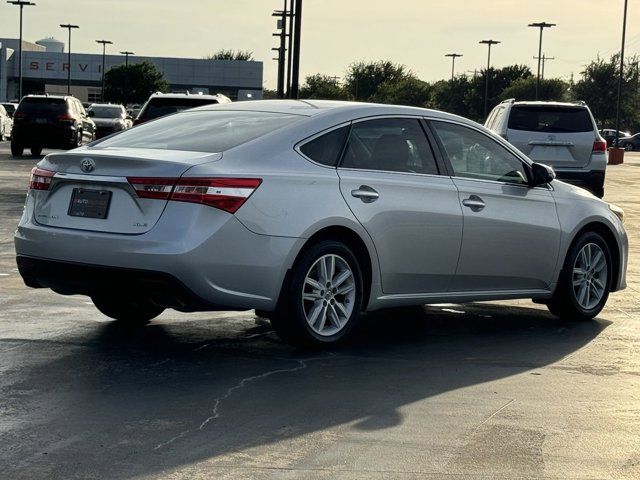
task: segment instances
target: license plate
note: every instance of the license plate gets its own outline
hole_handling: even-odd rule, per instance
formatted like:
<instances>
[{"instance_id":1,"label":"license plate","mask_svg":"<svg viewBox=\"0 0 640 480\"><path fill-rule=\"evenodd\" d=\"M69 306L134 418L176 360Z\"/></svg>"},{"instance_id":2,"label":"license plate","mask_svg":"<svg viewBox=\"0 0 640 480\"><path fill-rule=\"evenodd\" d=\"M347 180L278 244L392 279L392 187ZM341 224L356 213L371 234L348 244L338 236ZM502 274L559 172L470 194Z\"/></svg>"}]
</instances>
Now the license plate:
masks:
<instances>
[{"instance_id":1,"label":"license plate","mask_svg":"<svg viewBox=\"0 0 640 480\"><path fill-rule=\"evenodd\" d=\"M47 119L45 118L36 118L35 121L36 124L45 124L47 123Z\"/></svg>"},{"instance_id":2,"label":"license plate","mask_svg":"<svg viewBox=\"0 0 640 480\"><path fill-rule=\"evenodd\" d=\"M72 193L71 200L68 211L68 215L72 216L90 218L103 219L107 218L112 192L105 190L92 190L80 188L74 188Z\"/></svg>"}]
</instances>

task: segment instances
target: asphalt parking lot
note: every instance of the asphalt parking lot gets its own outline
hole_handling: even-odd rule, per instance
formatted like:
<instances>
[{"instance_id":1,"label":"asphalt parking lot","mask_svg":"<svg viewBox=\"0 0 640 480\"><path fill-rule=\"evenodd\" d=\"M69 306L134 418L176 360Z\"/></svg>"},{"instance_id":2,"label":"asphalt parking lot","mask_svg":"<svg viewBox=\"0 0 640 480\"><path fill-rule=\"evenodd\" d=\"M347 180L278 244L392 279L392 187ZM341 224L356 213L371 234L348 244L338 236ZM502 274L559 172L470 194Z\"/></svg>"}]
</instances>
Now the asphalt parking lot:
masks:
<instances>
[{"instance_id":1,"label":"asphalt parking lot","mask_svg":"<svg viewBox=\"0 0 640 480\"><path fill-rule=\"evenodd\" d=\"M631 247L627 290L612 295L599 319L586 323L563 323L550 316L544 308L527 301L446 305L382 312L369 316L367 327L350 345L332 352L301 352L280 342L267 323L250 312L184 314L168 311L143 329L119 327L100 314L85 296L62 297L45 290L26 289L15 266L12 234L21 213L29 172L37 158L11 159L7 141L0 148L0 477L10 479L137 479L156 478L399 479L452 478L485 479L543 478L566 479L640 479L640 316L640 153L627 154L624 165L608 167L605 199L624 208Z\"/></svg>"}]
</instances>

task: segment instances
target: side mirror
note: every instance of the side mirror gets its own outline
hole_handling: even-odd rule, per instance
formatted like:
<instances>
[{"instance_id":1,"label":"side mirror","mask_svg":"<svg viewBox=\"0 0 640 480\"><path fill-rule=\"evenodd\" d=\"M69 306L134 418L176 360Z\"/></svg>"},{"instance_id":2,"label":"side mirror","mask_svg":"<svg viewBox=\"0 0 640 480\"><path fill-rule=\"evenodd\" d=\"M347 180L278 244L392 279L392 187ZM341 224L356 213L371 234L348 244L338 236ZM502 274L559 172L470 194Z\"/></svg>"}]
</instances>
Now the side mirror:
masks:
<instances>
[{"instance_id":1,"label":"side mirror","mask_svg":"<svg viewBox=\"0 0 640 480\"><path fill-rule=\"evenodd\" d=\"M95 116L95 112L93 110L89 110L87 113L89 117L93 117Z\"/></svg>"},{"instance_id":2,"label":"side mirror","mask_svg":"<svg viewBox=\"0 0 640 480\"><path fill-rule=\"evenodd\" d=\"M552 167L544 164L538 163L533 163L531 166L532 174L532 178L530 184L531 187L541 186L549 183L555 179L556 175Z\"/></svg>"}]
</instances>

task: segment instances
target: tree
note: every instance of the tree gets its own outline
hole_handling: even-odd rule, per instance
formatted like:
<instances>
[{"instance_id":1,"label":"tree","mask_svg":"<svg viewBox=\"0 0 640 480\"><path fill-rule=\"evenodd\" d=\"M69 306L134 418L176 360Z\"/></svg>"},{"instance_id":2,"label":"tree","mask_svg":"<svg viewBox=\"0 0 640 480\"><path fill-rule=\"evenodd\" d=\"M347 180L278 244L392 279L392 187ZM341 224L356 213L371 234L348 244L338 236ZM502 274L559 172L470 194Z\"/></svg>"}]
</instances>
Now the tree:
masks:
<instances>
[{"instance_id":1,"label":"tree","mask_svg":"<svg viewBox=\"0 0 640 480\"><path fill-rule=\"evenodd\" d=\"M466 76L459 76L451 80L441 80L433 84L431 88L431 93L430 106L436 109L463 116L468 116L468 109L466 101L468 93L471 88L471 80Z\"/></svg>"},{"instance_id":2,"label":"tree","mask_svg":"<svg viewBox=\"0 0 640 480\"><path fill-rule=\"evenodd\" d=\"M380 84L376 92L371 98L372 101L380 103L425 107L429 103L430 97L430 85L423 81L412 75L407 75L398 79L388 80Z\"/></svg>"},{"instance_id":3,"label":"tree","mask_svg":"<svg viewBox=\"0 0 640 480\"><path fill-rule=\"evenodd\" d=\"M585 101L590 108L600 128L615 128L616 108L620 58L619 54L615 54L608 61L598 58L586 66L585 70L581 72L582 78L573 86L573 94L575 99ZM622 86L622 96L620 116L621 120L621 130L629 130L636 131L640 130L640 95L638 63L639 58L635 56L626 60Z\"/></svg>"},{"instance_id":4,"label":"tree","mask_svg":"<svg viewBox=\"0 0 640 480\"><path fill-rule=\"evenodd\" d=\"M222 49L210 55L204 57L205 59L210 60L224 60L247 61L253 61L253 52L249 51L238 50L228 49Z\"/></svg>"},{"instance_id":5,"label":"tree","mask_svg":"<svg viewBox=\"0 0 640 480\"><path fill-rule=\"evenodd\" d=\"M120 103L144 103L153 92L166 92L169 86L162 72L157 69L154 64L148 61L144 61L129 66L121 65L115 66L109 69L105 74L105 86L104 97L106 101Z\"/></svg>"},{"instance_id":6,"label":"tree","mask_svg":"<svg viewBox=\"0 0 640 480\"><path fill-rule=\"evenodd\" d=\"M346 76L345 89L354 100L370 101L380 87L384 83L393 83L403 78L409 74L408 70L403 65L395 64L391 61L363 62L354 63L349 66Z\"/></svg>"},{"instance_id":7,"label":"tree","mask_svg":"<svg viewBox=\"0 0 640 480\"><path fill-rule=\"evenodd\" d=\"M561 79L541 79L540 84L538 99L542 101L569 101L569 84ZM514 98L519 101L522 100L535 100L536 82L536 78L532 76L526 78L522 78L515 81L500 94L500 99L505 100L505 99Z\"/></svg>"},{"instance_id":8,"label":"tree","mask_svg":"<svg viewBox=\"0 0 640 480\"><path fill-rule=\"evenodd\" d=\"M326 99L345 100L349 98L349 94L339 83L336 77L331 77L330 75L318 74L305 77L305 81L300 90L300 98L307 99Z\"/></svg>"}]
</instances>

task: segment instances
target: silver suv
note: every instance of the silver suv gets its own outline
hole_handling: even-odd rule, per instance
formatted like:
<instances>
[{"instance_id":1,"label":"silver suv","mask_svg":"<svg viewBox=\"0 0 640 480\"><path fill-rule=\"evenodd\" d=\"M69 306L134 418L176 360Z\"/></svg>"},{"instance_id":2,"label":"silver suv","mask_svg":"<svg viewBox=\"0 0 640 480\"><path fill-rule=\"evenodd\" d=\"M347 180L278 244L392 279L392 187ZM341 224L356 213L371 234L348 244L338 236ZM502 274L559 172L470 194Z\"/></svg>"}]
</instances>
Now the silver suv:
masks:
<instances>
[{"instance_id":1,"label":"silver suv","mask_svg":"<svg viewBox=\"0 0 640 480\"><path fill-rule=\"evenodd\" d=\"M486 127L503 137L534 161L552 166L559 178L587 189L600 198L604 196L604 183L607 160L607 145L605 139L599 133L592 115L587 105L583 102L572 103L525 101L519 102L512 99L502 102L492 110L485 123Z\"/></svg>"}]
</instances>

